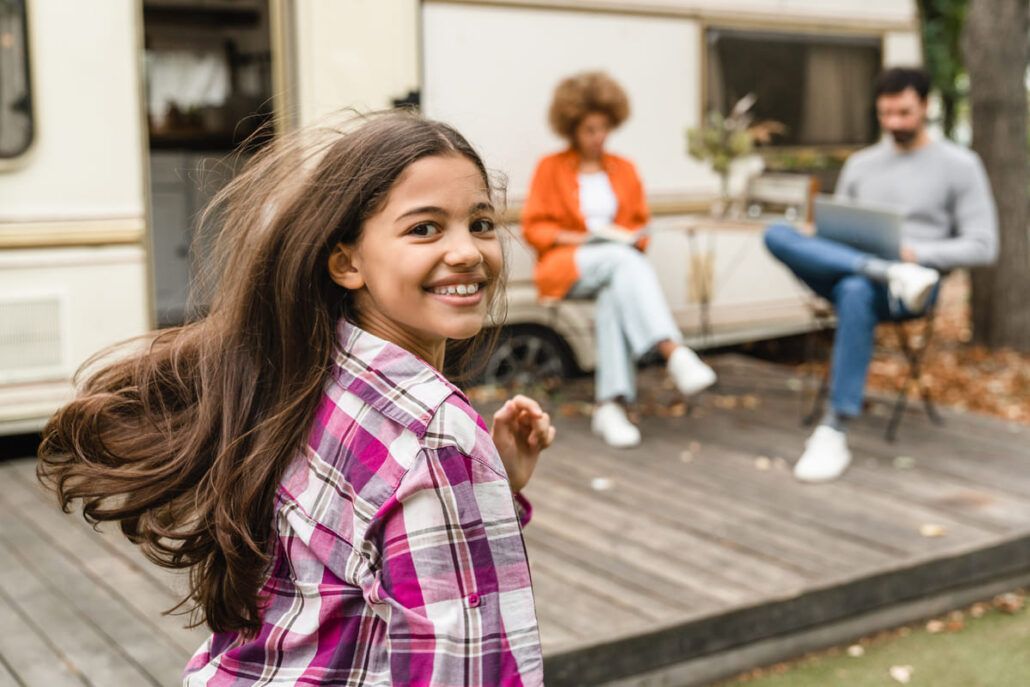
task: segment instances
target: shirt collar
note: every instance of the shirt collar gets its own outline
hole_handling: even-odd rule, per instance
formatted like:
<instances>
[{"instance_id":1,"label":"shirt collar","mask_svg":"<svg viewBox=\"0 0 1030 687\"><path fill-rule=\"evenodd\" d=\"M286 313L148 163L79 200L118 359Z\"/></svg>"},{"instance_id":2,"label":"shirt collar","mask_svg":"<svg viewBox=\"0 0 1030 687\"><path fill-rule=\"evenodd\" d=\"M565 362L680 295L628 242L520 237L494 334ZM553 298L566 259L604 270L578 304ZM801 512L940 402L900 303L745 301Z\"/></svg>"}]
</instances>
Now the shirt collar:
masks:
<instances>
[{"instance_id":1,"label":"shirt collar","mask_svg":"<svg viewBox=\"0 0 1030 687\"><path fill-rule=\"evenodd\" d=\"M560 153L563 163L574 172L578 172L580 161L580 156L577 150L571 146ZM611 166L614 158L609 152L602 152L601 163L601 167L607 173L611 173Z\"/></svg>"},{"instance_id":2,"label":"shirt collar","mask_svg":"<svg viewBox=\"0 0 1030 687\"><path fill-rule=\"evenodd\" d=\"M439 406L451 395L457 394L467 403L467 399L462 392L433 367L410 352L363 330L341 318L337 326L337 345L334 351L334 377L343 388L357 396L381 413L422 437Z\"/></svg>"}]
</instances>

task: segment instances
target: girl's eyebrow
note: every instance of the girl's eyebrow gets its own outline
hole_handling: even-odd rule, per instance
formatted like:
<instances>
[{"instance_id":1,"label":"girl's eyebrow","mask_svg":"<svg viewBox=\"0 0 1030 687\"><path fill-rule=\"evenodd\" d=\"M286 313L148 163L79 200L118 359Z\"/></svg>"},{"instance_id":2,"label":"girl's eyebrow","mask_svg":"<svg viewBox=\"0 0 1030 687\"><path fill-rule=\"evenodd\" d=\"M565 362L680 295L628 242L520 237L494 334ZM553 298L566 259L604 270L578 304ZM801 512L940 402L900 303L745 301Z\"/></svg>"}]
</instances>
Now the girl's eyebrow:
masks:
<instances>
[{"instance_id":1,"label":"girl's eyebrow","mask_svg":"<svg viewBox=\"0 0 1030 687\"><path fill-rule=\"evenodd\" d=\"M447 214L443 208L436 206L421 206L406 211L397 217L397 221L409 216L416 215L427 214L442 215Z\"/></svg>"},{"instance_id":2,"label":"girl's eyebrow","mask_svg":"<svg viewBox=\"0 0 1030 687\"><path fill-rule=\"evenodd\" d=\"M448 214L446 210L437 206L420 206L406 211L397 217L397 221L410 216L426 214L437 215L444 215ZM470 215L482 212L495 212L494 206L487 202L480 202L472 205L469 211Z\"/></svg>"}]
</instances>

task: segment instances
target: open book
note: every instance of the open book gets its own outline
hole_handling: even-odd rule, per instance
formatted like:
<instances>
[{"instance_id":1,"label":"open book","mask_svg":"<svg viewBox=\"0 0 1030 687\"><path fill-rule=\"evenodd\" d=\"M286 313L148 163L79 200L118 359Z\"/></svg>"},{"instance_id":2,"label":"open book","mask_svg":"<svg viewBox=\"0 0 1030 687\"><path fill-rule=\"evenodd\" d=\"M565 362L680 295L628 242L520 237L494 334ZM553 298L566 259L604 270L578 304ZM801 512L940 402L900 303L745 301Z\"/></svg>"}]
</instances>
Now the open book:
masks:
<instances>
[{"instance_id":1,"label":"open book","mask_svg":"<svg viewBox=\"0 0 1030 687\"><path fill-rule=\"evenodd\" d=\"M635 245L639 240L647 235L648 231L647 227L631 231L613 224L607 224L591 230L587 243L608 242L614 242L629 245Z\"/></svg>"}]
</instances>

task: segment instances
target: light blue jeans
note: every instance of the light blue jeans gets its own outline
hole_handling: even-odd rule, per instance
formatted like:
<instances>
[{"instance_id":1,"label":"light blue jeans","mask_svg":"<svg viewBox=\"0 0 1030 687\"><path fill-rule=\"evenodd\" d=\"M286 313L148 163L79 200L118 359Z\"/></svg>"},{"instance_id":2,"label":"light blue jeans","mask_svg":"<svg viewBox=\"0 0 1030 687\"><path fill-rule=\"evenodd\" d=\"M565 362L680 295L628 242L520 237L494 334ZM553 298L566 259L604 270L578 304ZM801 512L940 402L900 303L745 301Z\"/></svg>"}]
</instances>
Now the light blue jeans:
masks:
<instances>
[{"instance_id":1,"label":"light blue jeans","mask_svg":"<svg viewBox=\"0 0 1030 687\"><path fill-rule=\"evenodd\" d=\"M616 243L599 243L580 245L574 254L580 278L569 291L568 299L595 299L595 334L598 356L595 377L595 398L599 402L621 399L632 402L636 397L636 361L659 342L668 339L679 343L682 338L669 310L652 265L642 253L634 248Z\"/></svg>"},{"instance_id":2,"label":"light blue jeans","mask_svg":"<svg viewBox=\"0 0 1030 687\"><path fill-rule=\"evenodd\" d=\"M909 319L920 316L931 307L937 296L936 286L922 312L910 313L899 303L891 304L886 285L872 281L858 272L860 268L871 256L844 244L817 237L803 235L788 225L770 225L765 232L765 243L770 252L816 293L834 304L838 320L831 365L830 390L830 405L840 415L854 417L861 413L864 396L864 388L873 348L875 328L878 322Z\"/></svg>"}]
</instances>

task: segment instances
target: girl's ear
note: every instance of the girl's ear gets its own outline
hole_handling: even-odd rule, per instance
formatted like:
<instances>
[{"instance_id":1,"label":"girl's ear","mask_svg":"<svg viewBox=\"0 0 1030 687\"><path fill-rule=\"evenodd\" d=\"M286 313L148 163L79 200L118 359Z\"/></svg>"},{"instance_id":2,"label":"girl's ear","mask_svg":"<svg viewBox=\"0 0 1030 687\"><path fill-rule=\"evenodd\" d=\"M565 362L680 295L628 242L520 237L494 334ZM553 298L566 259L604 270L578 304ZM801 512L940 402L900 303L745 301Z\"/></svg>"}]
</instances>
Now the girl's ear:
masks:
<instances>
[{"instance_id":1,"label":"girl's ear","mask_svg":"<svg viewBox=\"0 0 1030 687\"><path fill-rule=\"evenodd\" d=\"M363 278L353 259L354 247L338 243L334 248L328 260L328 269L331 279L340 286L350 290L357 290L363 287L365 283Z\"/></svg>"}]
</instances>

